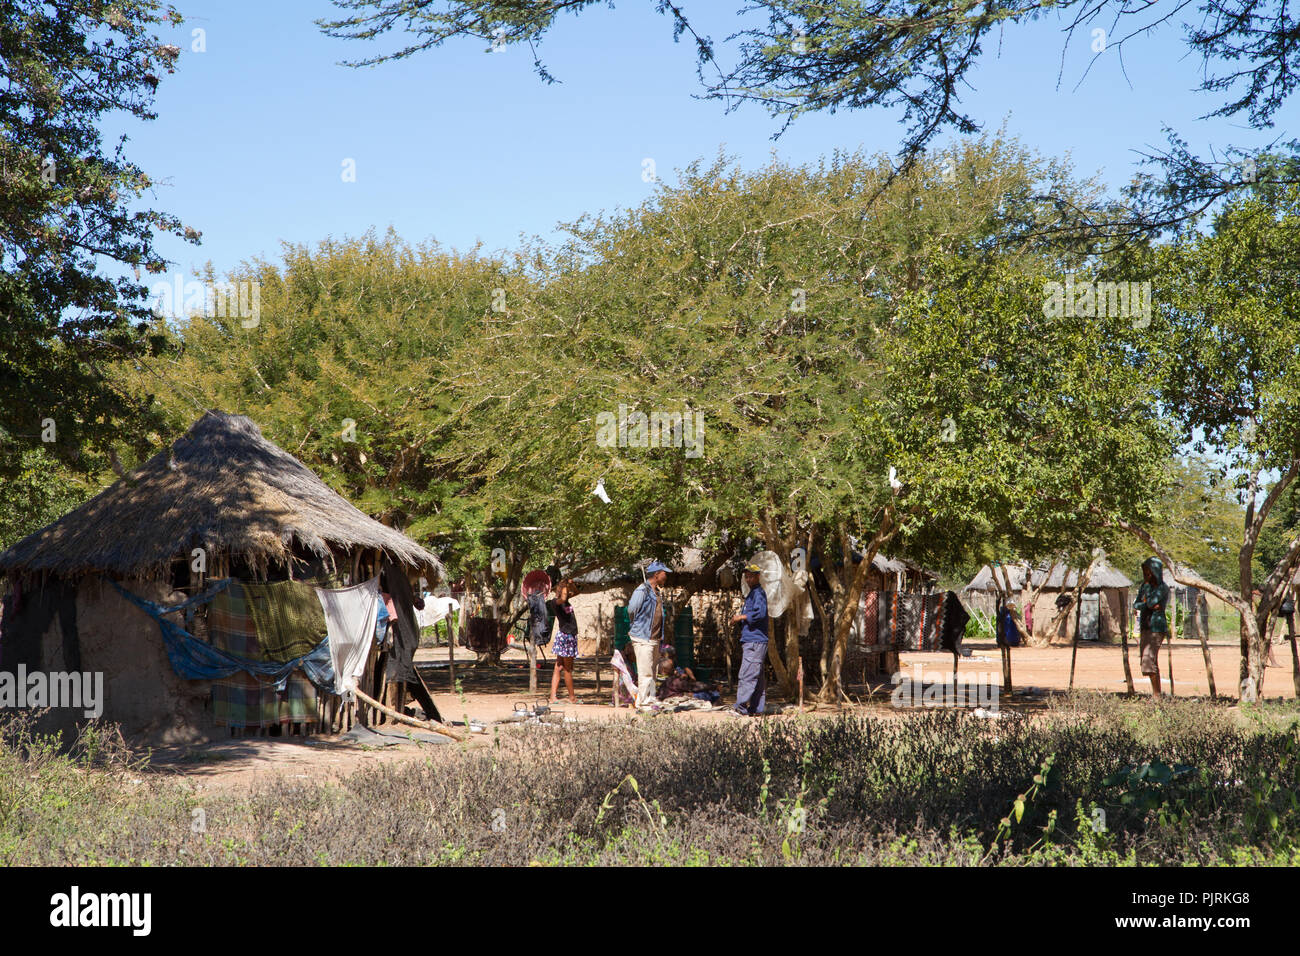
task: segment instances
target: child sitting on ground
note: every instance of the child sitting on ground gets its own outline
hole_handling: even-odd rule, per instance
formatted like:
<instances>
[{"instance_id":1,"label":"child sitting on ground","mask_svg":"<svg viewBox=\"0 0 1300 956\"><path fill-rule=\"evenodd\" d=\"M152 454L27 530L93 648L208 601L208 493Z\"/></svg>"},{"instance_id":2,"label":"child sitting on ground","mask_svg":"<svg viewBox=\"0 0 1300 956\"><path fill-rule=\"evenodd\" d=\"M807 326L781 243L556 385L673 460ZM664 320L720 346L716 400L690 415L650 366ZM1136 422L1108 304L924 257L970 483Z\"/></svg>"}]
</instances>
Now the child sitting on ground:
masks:
<instances>
[{"instance_id":1,"label":"child sitting on ground","mask_svg":"<svg viewBox=\"0 0 1300 956\"><path fill-rule=\"evenodd\" d=\"M660 676L665 678L656 695L661 701L676 696L693 696L702 699L711 700L718 693L712 683L697 680L692 668L676 666L674 648L668 647L663 650L659 668Z\"/></svg>"}]
</instances>

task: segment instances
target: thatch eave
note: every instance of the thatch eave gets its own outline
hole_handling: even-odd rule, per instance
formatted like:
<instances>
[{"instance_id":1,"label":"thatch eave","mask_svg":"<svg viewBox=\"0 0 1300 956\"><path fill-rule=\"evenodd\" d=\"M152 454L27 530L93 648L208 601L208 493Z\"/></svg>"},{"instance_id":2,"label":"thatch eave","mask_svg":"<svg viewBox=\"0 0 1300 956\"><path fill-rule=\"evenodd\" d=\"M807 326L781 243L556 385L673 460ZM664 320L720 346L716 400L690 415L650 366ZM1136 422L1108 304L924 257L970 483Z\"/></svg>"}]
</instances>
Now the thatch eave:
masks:
<instances>
[{"instance_id":1,"label":"thatch eave","mask_svg":"<svg viewBox=\"0 0 1300 956\"><path fill-rule=\"evenodd\" d=\"M174 559L188 558L195 547L205 549L208 560L224 555L260 564L287 561L296 547L332 561L336 552L375 549L401 564L442 575L443 568L437 557L400 532L362 513L292 456L265 439L255 424L245 417L210 411L171 446L79 507L0 553L0 573L15 575L54 574L67 578L102 573L128 578L168 572Z\"/></svg>"}]
</instances>

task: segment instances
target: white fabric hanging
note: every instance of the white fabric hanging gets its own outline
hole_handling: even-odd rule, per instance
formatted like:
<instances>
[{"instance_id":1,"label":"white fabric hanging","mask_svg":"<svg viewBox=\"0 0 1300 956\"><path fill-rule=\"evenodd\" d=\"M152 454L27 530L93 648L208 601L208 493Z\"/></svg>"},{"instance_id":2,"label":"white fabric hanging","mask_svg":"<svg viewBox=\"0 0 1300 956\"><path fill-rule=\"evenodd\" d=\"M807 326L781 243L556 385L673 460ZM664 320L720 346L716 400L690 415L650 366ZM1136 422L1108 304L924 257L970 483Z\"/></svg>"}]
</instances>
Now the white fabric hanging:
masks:
<instances>
[{"instance_id":1,"label":"white fabric hanging","mask_svg":"<svg viewBox=\"0 0 1300 956\"><path fill-rule=\"evenodd\" d=\"M369 650L375 634L379 601L379 579L377 575L369 581L343 589L315 589L324 611L334 676L334 691L350 700L365 669Z\"/></svg>"},{"instance_id":2,"label":"white fabric hanging","mask_svg":"<svg viewBox=\"0 0 1300 956\"><path fill-rule=\"evenodd\" d=\"M760 567L760 584L764 589L766 595L769 615L774 618L780 617L784 614L794 595L795 586L793 576L775 552L765 550L755 553L749 560ZM749 589L747 583L742 580L742 596L747 596Z\"/></svg>"},{"instance_id":3,"label":"white fabric hanging","mask_svg":"<svg viewBox=\"0 0 1300 956\"><path fill-rule=\"evenodd\" d=\"M459 613L461 605L456 598L445 596L427 596L423 598L425 605L424 609L416 611L418 623L422 627L433 626L453 613Z\"/></svg>"}]
</instances>

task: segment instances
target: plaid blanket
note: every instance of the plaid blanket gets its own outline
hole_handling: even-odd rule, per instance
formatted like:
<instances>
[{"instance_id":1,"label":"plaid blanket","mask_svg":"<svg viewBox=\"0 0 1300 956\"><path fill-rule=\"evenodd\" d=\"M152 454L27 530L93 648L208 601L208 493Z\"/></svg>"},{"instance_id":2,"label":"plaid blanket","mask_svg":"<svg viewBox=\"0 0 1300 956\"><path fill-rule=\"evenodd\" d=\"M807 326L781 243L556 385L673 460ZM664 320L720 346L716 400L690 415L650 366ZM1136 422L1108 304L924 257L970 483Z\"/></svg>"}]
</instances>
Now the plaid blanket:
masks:
<instances>
[{"instance_id":1,"label":"plaid blanket","mask_svg":"<svg viewBox=\"0 0 1300 956\"><path fill-rule=\"evenodd\" d=\"M318 691L301 669L293 671L287 680L285 692L279 695L279 720L282 724L314 722L318 719Z\"/></svg>"},{"instance_id":2,"label":"plaid blanket","mask_svg":"<svg viewBox=\"0 0 1300 956\"><path fill-rule=\"evenodd\" d=\"M214 722L219 726L264 728L277 724L315 721L317 717L317 690L301 669L296 669L288 676L284 691L277 692L274 683L241 671L212 681L212 702ZM264 653L257 624L258 613L251 606L252 600L266 600L267 585L253 585L232 581L229 587L215 596L208 610L209 634L212 644L222 650L253 660L289 660L310 651L319 638L303 650L284 657L270 657ZM285 647L296 650L301 644L280 642L277 653L285 653ZM286 633L277 622L270 625L277 636ZM320 612L320 606L311 588L307 587L307 592ZM270 619L276 621L284 619L274 615Z\"/></svg>"},{"instance_id":3,"label":"plaid blanket","mask_svg":"<svg viewBox=\"0 0 1300 956\"><path fill-rule=\"evenodd\" d=\"M326 636L327 630L323 609L311 585L296 581L281 581L263 584L242 583L246 609L253 622L256 638L264 660L286 662L309 653Z\"/></svg>"}]
</instances>

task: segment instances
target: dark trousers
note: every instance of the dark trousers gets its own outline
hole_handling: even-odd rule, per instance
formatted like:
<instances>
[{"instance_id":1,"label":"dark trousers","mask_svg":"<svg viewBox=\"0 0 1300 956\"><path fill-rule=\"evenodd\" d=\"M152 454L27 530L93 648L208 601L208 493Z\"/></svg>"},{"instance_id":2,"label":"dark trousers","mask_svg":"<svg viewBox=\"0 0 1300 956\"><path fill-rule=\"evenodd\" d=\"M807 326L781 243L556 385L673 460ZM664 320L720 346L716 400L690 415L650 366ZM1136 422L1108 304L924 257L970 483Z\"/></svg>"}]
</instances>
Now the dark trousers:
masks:
<instances>
[{"instance_id":1,"label":"dark trousers","mask_svg":"<svg viewBox=\"0 0 1300 956\"><path fill-rule=\"evenodd\" d=\"M739 671L736 709L751 716L763 713L765 708L765 695L766 687L765 662L769 642L741 642L742 657Z\"/></svg>"}]
</instances>

